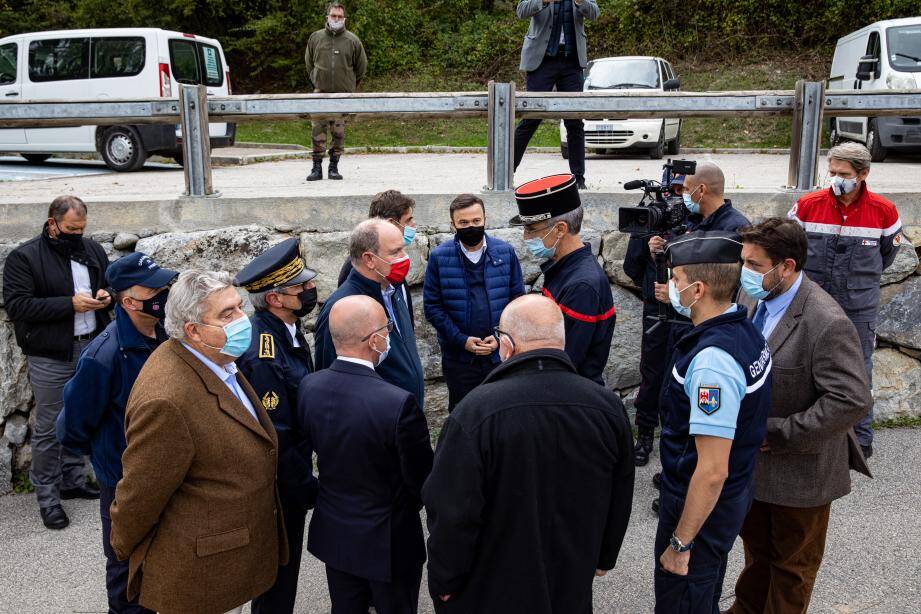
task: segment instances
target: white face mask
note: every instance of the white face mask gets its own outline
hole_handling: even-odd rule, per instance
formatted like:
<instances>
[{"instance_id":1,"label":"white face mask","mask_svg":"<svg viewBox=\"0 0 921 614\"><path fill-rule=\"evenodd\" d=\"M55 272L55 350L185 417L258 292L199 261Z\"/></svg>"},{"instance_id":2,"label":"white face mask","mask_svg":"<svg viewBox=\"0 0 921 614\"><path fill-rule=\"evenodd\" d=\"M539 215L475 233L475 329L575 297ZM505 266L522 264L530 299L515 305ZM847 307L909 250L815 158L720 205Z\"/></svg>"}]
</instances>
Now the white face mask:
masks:
<instances>
[{"instance_id":1,"label":"white face mask","mask_svg":"<svg viewBox=\"0 0 921 614\"><path fill-rule=\"evenodd\" d=\"M845 179L839 176L833 176L829 178L830 186L835 195L840 196L851 192L857 188L858 180L854 178Z\"/></svg>"},{"instance_id":2,"label":"white face mask","mask_svg":"<svg viewBox=\"0 0 921 614\"><path fill-rule=\"evenodd\" d=\"M344 19L342 20L334 20L328 17L327 20L327 24L330 29L337 32L343 30L345 27L345 23Z\"/></svg>"}]
</instances>

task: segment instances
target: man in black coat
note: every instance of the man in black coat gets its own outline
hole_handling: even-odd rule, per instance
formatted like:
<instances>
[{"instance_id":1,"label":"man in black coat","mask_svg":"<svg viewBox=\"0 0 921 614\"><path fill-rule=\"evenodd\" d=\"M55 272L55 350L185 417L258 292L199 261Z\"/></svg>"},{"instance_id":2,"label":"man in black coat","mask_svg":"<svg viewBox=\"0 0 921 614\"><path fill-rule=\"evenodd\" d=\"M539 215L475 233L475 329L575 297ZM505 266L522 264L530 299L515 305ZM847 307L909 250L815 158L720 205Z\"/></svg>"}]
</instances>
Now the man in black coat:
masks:
<instances>
[{"instance_id":1,"label":"man in black coat","mask_svg":"<svg viewBox=\"0 0 921 614\"><path fill-rule=\"evenodd\" d=\"M592 612L592 579L613 568L622 544L631 511L634 477L632 434L623 405L615 393L579 375L565 351L563 315L551 299L530 295L514 300L503 313L496 331L502 363L448 417L440 437L433 470L423 489L429 532L428 586L438 612L569 613Z\"/></svg>"},{"instance_id":2,"label":"man in black coat","mask_svg":"<svg viewBox=\"0 0 921 614\"><path fill-rule=\"evenodd\" d=\"M302 382L298 394L298 422L308 449L316 452L319 477L319 493L309 528L307 549L325 564L334 614L366 614L372 602L379 614L416 614L425 549L420 516L422 486L431 469L433 455L425 417L413 395L383 380L374 369L386 357L393 326L380 303L367 296L348 296L338 301L329 315L329 329L338 356L329 368L308 375Z\"/></svg>"},{"instance_id":3,"label":"man in black coat","mask_svg":"<svg viewBox=\"0 0 921 614\"><path fill-rule=\"evenodd\" d=\"M108 258L99 244L83 236L87 221L87 208L82 200L73 196L60 196L51 203L47 220L40 235L17 247L7 256L3 276L3 297L7 312L13 322L17 343L27 357L29 377L35 399L30 480L34 487L43 522L49 529L64 529L70 522L60 503L62 499L99 499L99 488L87 484L83 456L60 445L55 434L56 420L63 406L63 387L74 374L79 355L89 342L108 325L112 306L111 295L104 289Z\"/></svg>"}]
</instances>

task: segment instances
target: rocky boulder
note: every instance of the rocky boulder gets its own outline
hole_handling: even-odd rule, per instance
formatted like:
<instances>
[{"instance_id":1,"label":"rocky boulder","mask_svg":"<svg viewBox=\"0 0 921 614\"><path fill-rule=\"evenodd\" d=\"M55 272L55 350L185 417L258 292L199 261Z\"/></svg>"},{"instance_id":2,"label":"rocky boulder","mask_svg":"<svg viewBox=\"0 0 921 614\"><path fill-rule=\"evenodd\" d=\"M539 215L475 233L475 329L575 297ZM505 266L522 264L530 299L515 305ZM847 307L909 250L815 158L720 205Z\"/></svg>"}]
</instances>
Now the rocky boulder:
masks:
<instances>
[{"instance_id":1,"label":"rocky boulder","mask_svg":"<svg viewBox=\"0 0 921 614\"><path fill-rule=\"evenodd\" d=\"M880 308L876 332L879 337L894 344L921 350L921 277L914 276L897 286L898 290Z\"/></svg>"},{"instance_id":2,"label":"rocky boulder","mask_svg":"<svg viewBox=\"0 0 921 614\"><path fill-rule=\"evenodd\" d=\"M7 318L5 311L0 310L0 347L5 348L0 354L0 424L7 417L17 411L27 414L32 404L32 395L27 376L27 366L26 359L16 343L12 323Z\"/></svg>"},{"instance_id":3,"label":"rocky boulder","mask_svg":"<svg viewBox=\"0 0 921 614\"><path fill-rule=\"evenodd\" d=\"M891 266L884 270L880 281L881 285L886 285L896 283L915 273L919 265L919 258L913 245L904 240Z\"/></svg>"},{"instance_id":4,"label":"rocky boulder","mask_svg":"<svg viewBox=\"0 0 921 614\"><path fill-rule=\"evenodd\" d=\"M619 285L629 287L635 287L633 282L625 272L623 267L629 241L629 234L618 232L609 232L604 235L601 249L601 253L604 263L604 269L610 280Z\"/></svg>"},{"instance_id":5,"label":"rocky boulder","mask_svg":"<svg viewBox=\"0 0 921 614\"><path fill-rule=\"evenodd\" d=\"M883 348L876 351L873 357L873 390L875 402L874 410L877 421L909 416L921 416L921 362L895 349Z\"/></svg>"},{"instance_id":6,"label":"rocky boulder","mask_svg":"<svg viewBox=\"0 0 921 614\"><path fill-rule=\"evenodd\" d=\"M609 357L604 373L604 378L608 387L619 390L637 386L640 382L639 362L642 333L642 301L629 291L616 285L611 285L616 311L616 324Z\"/></svg>"}]
</instances>

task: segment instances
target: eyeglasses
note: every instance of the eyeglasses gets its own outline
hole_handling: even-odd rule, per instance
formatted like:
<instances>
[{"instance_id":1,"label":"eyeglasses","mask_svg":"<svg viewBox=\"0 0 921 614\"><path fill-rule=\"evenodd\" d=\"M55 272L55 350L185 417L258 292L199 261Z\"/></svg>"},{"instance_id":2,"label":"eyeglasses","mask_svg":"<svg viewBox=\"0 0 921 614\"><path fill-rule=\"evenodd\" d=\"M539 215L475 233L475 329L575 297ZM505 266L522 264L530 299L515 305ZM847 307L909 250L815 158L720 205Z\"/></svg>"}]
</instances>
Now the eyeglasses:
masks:
<instances>
[{"instance_id":1,"label":"eyeglasses","mask_svg":"<svg viewBox=\"0 0 921 614\"><path fill-rule=\"evenodd\" d=\"M506 336L513 347L514 347L515 343L513 337L508 333L504 331L500 330L498 326L493 328L493 335L496 340L501 343L500 335Z\"/></svg>"},{"instance_id":2,"label":"eyeglasses","mask_svg":"<svg viewBox=\"0 0 921 614\"><path fill-rule=\"evenodd\" d=\"M371 337L382 330L387 329L388 334L393 331L394 325L393 320L388 320L386 324L374 330L359 341L364 342Z\"/></svg>"},{"instance_id":3,"label":"eyeglasses","mask_svg":"<svg viewBox=\"0 0 921 614\"><path fill-rule=\"evenodd\" d=\"M302 292L307 289L306 285L311 282L303 282L303 283L285 287L278 289L275 293L289 296L296 296ZM296 292L287 292L290 290L296 290Z\"/></svg>"}]
</instances>

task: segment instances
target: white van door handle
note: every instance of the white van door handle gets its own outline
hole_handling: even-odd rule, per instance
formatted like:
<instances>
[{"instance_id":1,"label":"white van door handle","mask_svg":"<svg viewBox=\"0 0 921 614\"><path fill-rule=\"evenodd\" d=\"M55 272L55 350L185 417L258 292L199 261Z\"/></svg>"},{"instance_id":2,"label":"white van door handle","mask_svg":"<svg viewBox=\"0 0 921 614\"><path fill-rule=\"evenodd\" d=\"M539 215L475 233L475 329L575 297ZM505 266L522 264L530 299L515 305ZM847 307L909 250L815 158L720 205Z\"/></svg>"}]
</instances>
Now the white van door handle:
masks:
<instances>
[{"instance_id":1,"label":"white van door handle","mask_svg":"<svg viewBox=\"0 0 921 614\"><path fill-rule=\"evenodd\" d=\"M4 95L8 97L17 96L19 95L19 92L11 91L9 91Z\"/></svg>"}]
</instances>

